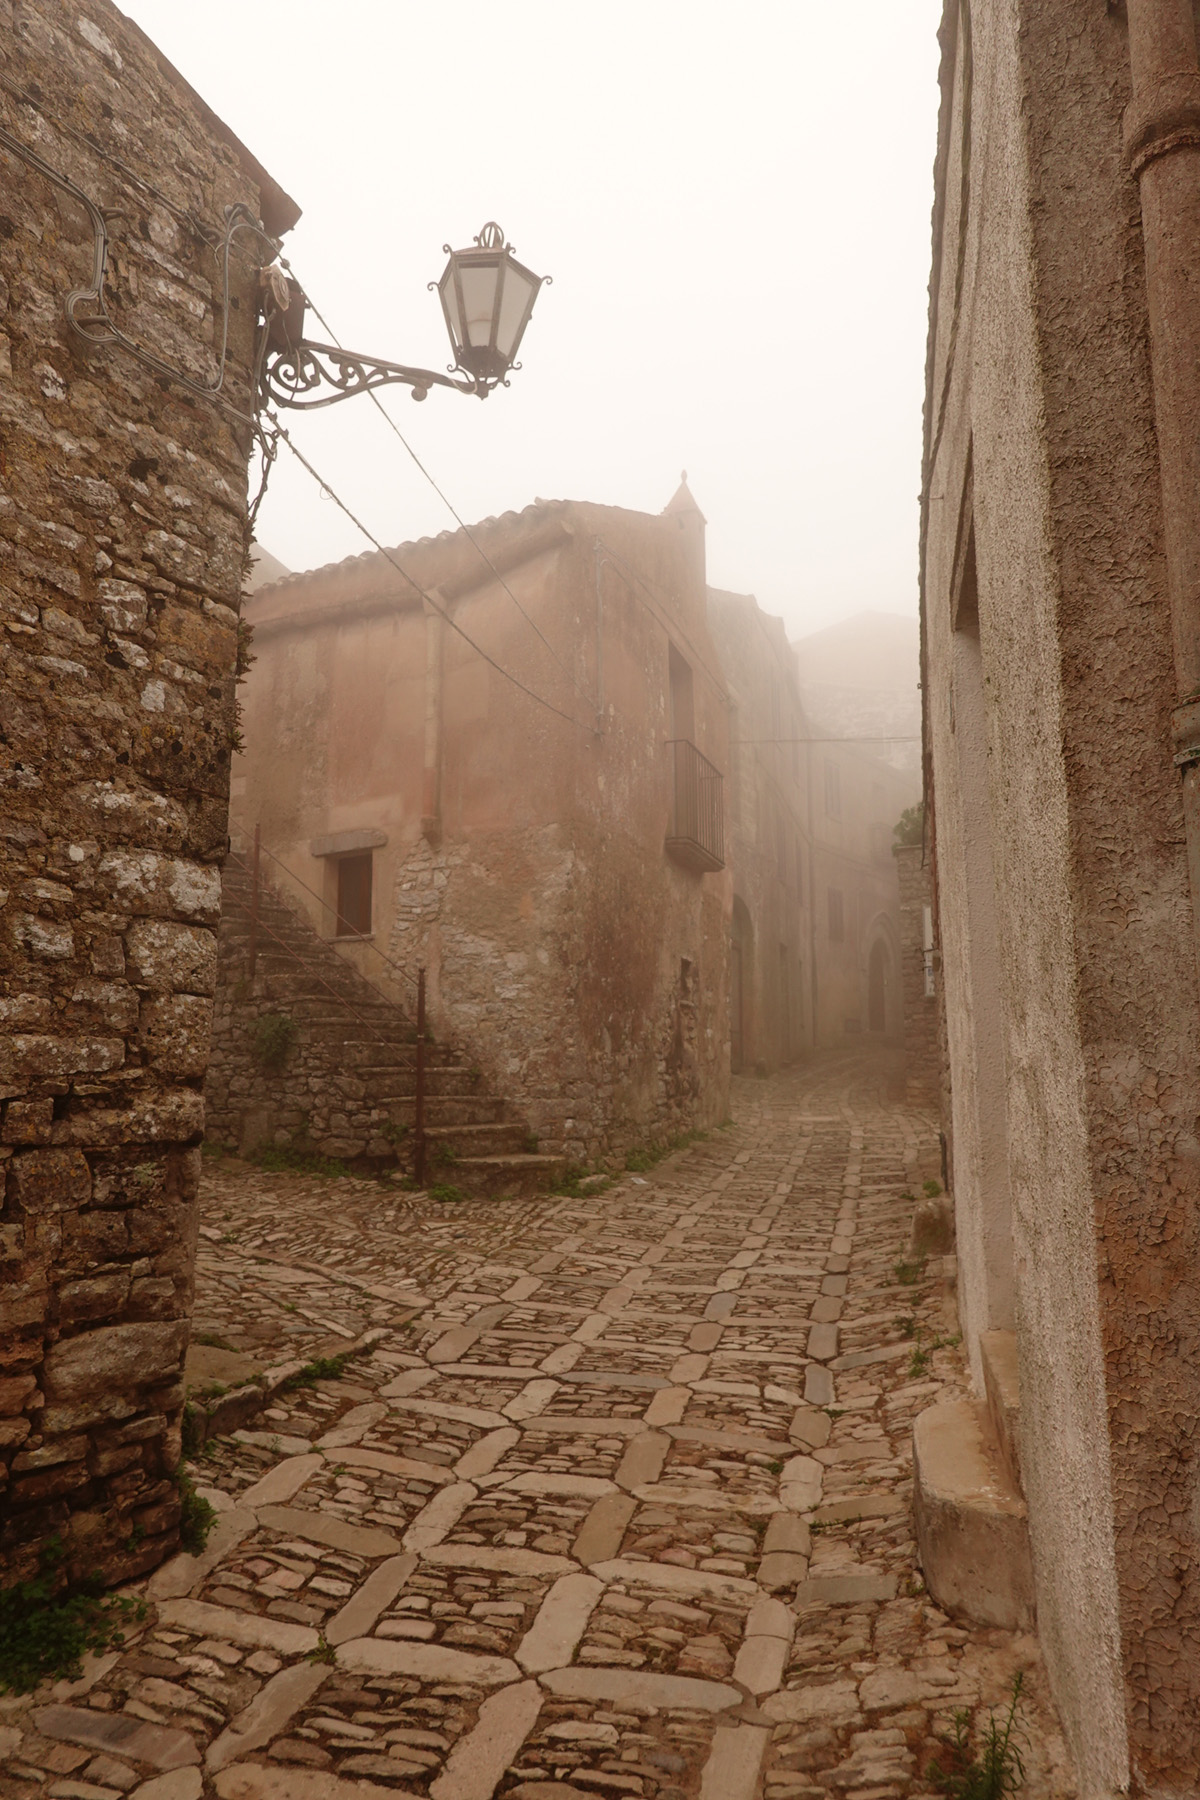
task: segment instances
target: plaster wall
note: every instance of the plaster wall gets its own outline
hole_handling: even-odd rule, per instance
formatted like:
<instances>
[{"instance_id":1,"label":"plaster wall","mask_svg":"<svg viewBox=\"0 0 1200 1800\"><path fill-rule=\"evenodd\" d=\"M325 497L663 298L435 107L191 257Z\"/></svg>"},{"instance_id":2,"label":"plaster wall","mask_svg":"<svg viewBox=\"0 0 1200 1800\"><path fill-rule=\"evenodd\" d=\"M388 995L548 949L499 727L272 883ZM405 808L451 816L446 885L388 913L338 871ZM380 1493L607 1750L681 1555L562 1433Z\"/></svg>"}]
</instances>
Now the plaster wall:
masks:
<instances>
[{"instance_id":1,"label":"plaster wall","mask_svg":"<svg viewBox=\"0 0 1200 1800\"><path fill-rule=\"evenodd\" d=\"M941 1051L939 1037L939 996L942 989L940 954L935 942L926 946L926 912L930 914L929 938L934 939L932 927L932 854L919 844L899 846L894 850L900 893L901 966L906 1099L908 1104L937 1113L941 1102ZM927 957L935 990L927 993Z\"/></svg>"},{"instance_id":2,"label":"plaster wall","mask_svg":"<svg viewBox=\"0 0 1200 1800\"><path fill-rule=\"evenodd\" d=\"M925 605L928 708L938 812L938 880L954 1099L955 1184L960 1240L986 1246L985 1165L968 1125L988 1063L965 993L973 927L970 808L986 807L992 825L1007 1137L1022 1400L1022 1463L1034 1550L1040 1636L1087 1797L1127 1791L1166 1796L1193 1792L1200 1760L1195 1533L1197 1378L1197 992L1178 791L1167 714L1173 691L1136 189L1120 163L1120 120L1129 95L1124 17L1070 0L980 0L948 10L931 343ZM950 619L969 465L972 472L987 782L957 752L951 717L963 674Z\"/></svg>"},{"instance_id":3,"label":"plaster wall","mask_svg":"<svg viewBox=\"0 0 1200 1800\"><path fill-rule=\"evenodd\" d=\"M655 516L549 502L474 529L507 584L503 587L461 534L406 547L397 559L485 653L568 717L536 704L427 608L383 557L366 558L260 590L250 604L258 661L248 683L240 808L294 876L293 896L329 934L333 920L300 884L317 888L312 842L348 829L374 829L388 841L376 851L374 939L352 951L370 977L407 1000L417 968L426 967L434 1030L460 1044L526 1120L544 1148L589 1161L726 1116L729 875L682 869L664 853L672 800L669 646L692 667L696 745L722 772L728 761L725 690L704 616L703 521L687 493L674 510Z\"/></svg>"},{"instance_id":4,"label":"plaster wall","mask_svg":"<svg viewBox=\"0 0 1200 1800\"><path fill-rule=\"evenodd\" d=\"M232 252L229 357L221 403L197 396L114 347L92 349L70 333L62 302L90 280L95 239L85 208L11 150L0 150L0 662L0 1014L4 1027L0 1138L0 1551L10 1580L29 1575L48 1536L62 1536L70 1574L129 1579L151 1568L178 1545L181 1372L192 1302L199 1166L227 806L250 433L224 407L249 411L261 248L242 239ZM229 207L243 203L280 233L297 211L135 26L105 0L0 0L0 123L107 212L112 243L107 302L121 329L187 377L214 380L222 307L213 254Z\"/></svg>"}]
</instances>

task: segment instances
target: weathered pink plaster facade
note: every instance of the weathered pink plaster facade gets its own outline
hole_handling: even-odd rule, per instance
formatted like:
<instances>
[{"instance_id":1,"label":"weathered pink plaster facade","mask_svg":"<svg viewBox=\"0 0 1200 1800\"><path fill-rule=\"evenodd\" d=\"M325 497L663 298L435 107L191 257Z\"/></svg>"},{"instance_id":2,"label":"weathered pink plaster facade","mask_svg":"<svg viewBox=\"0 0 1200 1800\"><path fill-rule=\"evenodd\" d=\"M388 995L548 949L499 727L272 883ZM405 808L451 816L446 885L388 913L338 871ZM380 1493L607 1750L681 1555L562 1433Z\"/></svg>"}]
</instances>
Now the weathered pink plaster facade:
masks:
<instances>
[{"instance_id":1,"label":"weathered pink plaster facade","mask_svg":"<svg viewBox=\"0 0 1200 1800\"><path fill-rule=\"evenodd\" d=\"M336 908L349 906L347 858L370 883L369 909L343 937L344 952L406 1005L418 966L427 968L433 1029L463 1046L544 1147L587 1161L724 1119L728 1096L728 948L731 881L715 855L707 873L667 844L677 797L676 743L693 746L718 775L710 791L718 805L728 757L728 698L705 616L704 522L685 486L661 516L577 503L545 502L480 526L301 575L259 589L247 603L257 661L245 686L245 750L235 765L233 815L245 841L256 823L278 861L271 873L326 936L337 932ZM499 671L503 668L550 705L541 705Z\"/></svg>"}]
</instances>

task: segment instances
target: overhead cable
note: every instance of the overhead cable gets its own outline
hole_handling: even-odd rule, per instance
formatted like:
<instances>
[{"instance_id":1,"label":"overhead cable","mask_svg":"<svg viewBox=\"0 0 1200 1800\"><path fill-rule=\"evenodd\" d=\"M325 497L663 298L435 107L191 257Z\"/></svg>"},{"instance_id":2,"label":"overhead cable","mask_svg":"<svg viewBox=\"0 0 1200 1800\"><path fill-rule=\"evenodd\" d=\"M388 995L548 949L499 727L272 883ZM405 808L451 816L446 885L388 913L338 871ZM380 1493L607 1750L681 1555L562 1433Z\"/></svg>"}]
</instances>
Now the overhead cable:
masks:
<instances>
[{"instance_id":1,"label":"overhead cable","mask_svg":"<svg viewBox=\"0 0 1200 1800\"><path fill-rule=\"evenodd\" d=\"M470 636L443 605L411 576L391 551L387 549L298 448L275 414L269 412L267 417L292 454L326 494L373 546L389 562L416 593L478 654L499 674L540 706L579 729L591 733L592 729L546 699L508 670Z\"/></svg>"},{"instance_id":2,"label":"overhead cable","mask_svg":"<svg viewBox=\"0 0 1200 1800\"><path fill-rule=\"evenodd\" d=\"M591 706L593 699L580 684L575 675L561 659L535 621L523 606L472 531L407 439L374 390L369 389L369 396L378 411L491 572L499 584L548 650L551 656L575 687L580 696ZM337 346L341 348L341 340L305 289L305 298L312 311ZM280 264L290 271L291 265L281 255Z\"/></svg>"}]
</instances>

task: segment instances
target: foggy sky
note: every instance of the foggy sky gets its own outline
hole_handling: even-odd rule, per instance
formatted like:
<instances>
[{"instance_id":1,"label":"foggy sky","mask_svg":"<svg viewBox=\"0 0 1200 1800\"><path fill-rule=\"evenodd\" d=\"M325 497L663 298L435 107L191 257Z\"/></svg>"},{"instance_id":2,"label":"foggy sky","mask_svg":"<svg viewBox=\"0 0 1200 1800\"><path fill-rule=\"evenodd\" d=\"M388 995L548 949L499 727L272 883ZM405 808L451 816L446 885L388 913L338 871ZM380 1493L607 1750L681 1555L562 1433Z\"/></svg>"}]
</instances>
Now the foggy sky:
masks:
<instances>
[{"instance_id":1,"label":"foggy sky","mask_svg":"<svg viewBox=\"0 0 1200 1800\"><path fill-rule=\"evenodd\" d=\"M460 0L339 0L123 0L126 9L305 210L284 251L344 344L391 359L442 369L449 353L437 297L424 286L444 268L443 243L467 244L488 218L498 220L528 266L555 279L540 295L511 387L482 402L435 389L421 406L396 387L384 402L457 509L468 522L549 496L661 510L684 469L706 519L712 584L753 593L797 635L859 610L915 611L921 413L940 0L862 0L853 9L818 0ZM287 419L307 454L387 545L454 526L452 518L368 400ZM290 568L308 568L370 547L283 451L260 520L259 539Z\"/></svg>"}]
</instances>

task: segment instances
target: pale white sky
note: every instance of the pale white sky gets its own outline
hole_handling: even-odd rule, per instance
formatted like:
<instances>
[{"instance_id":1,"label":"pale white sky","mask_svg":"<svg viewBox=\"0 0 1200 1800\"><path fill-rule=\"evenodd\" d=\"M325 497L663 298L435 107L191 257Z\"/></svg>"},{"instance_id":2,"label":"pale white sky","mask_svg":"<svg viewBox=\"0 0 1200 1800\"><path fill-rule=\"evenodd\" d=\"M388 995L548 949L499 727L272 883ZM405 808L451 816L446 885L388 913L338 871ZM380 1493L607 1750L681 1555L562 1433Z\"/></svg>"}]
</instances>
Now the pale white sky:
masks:
<instances>
[{"instance_id":1,"label":"pale white sky","mask_svg":"<svg viewBox=\"0 0 1200 1800\"><path fill-rule=\"evenodd\" d=\"M756 595L798 635L861 609L915 612L921 414L940 0L602 0L450 0L416 6L409 0L125 0L123 5L305 210L284 251L344 344L393 359L442 369L449 353L437 297L425 288L444 268L443 242L468 243L487 219L498 219L524 262L555 279L539 298L512 386L483 403L435 389L419 407L398 387L383 396L411 443L468 522L549 496L661 510L684 469L708 523L710 581ZM289 422L306 453L387 544L452 527L453 520L368 401L361 397ZM260 521L260 541L292 569L314 566L369 547L283 452Z\"/></svg>"}]
</instances>

